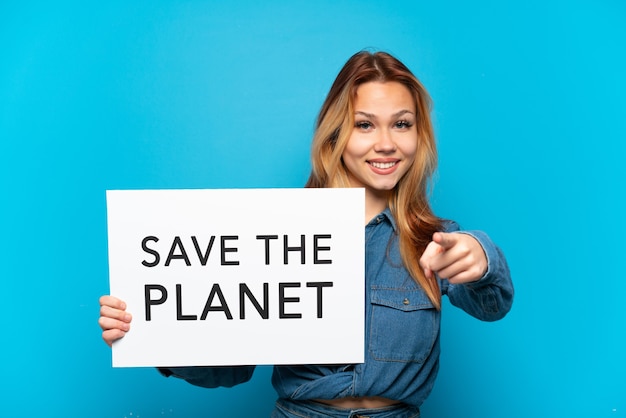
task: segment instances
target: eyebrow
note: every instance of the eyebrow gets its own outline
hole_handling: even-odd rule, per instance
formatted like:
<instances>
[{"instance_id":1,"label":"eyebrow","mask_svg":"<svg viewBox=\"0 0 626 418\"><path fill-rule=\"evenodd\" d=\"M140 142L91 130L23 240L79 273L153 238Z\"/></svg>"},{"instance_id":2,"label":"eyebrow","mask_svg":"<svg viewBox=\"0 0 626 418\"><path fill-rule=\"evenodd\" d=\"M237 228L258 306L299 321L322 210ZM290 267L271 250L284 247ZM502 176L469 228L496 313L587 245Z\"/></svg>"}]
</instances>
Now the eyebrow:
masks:
<instances>
[{"instance_id":1,"label":"eyebrow","mask_svg":"<svg viewBox=\"0 0 626 418\"><path fill-rule=\"evenodd\" d=\"M396 118L404 115L408 113L415 116L414 112L411 111L406 109L403 109L393 114L392 117ZM355 115L361 115L366 117L369 118L375 119L376 115L361 111L355 111Z\"/></svg>"}]
</instances>

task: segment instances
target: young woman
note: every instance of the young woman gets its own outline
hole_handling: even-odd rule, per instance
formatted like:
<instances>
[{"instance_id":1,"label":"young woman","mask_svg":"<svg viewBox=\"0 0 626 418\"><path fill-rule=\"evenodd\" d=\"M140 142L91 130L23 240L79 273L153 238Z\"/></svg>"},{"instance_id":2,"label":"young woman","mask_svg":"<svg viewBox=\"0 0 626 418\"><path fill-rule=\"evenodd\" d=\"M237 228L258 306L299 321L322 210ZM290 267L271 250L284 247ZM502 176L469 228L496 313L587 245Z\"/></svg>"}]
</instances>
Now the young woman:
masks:
<instances>
[{"instance_id":1,"label":"young woman","mask_svg":"<svg viewBox=\"0 0 626 418\"><path fill-rule=\"evenodd\" d=\"M429 114L430 98L421 83L400 61L386 53L359 52L350 58L338 75L320 111L312 148L312 171L306 187L364 187L366 194L365 220L366 298L365 362L361 364L274 366L272 383L279 396L272 417L419 417L419 408L432 389L438 369L441 296L446 293L452 304L482 320L491 321L500 319L510 310L513 297L513 288L505 258L484 232L476 231L460 231L458 224L435 217L429 205L427 191L437 160L435 141ZM175 376L204 387L231 386L250 380L255 366L234 367L190 367L159 369L165 376ZM131 315L125 311L125 303L111 296L102 296L100 322L104 340L110 345L130 329Z\"/></svg>"}]
</instances>

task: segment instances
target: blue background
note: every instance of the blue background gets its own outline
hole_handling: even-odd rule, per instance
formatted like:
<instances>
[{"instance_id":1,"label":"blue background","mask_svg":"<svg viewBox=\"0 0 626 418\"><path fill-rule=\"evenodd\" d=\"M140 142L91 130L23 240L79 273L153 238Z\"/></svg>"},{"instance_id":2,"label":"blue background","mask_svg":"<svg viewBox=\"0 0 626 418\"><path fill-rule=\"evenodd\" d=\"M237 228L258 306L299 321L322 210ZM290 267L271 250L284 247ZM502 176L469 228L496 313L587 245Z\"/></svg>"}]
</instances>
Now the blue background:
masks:
<instances>
[{"instance_id":1,"label":"blue background","mask_svg":"<svg viewBox=\"0 0 626 418\"><path fill-rule=\"evenodd\" d=\"M423 408L423 417L626 417L626 283L623 265L626 116L626 3L617 0L500 2L494 1L375 1L241 2L162 1L110 2L1 2L0 11L0 175L2 198L0 223L1 321L4 384L0 394L1 416L178 417L267 417L274 402L269 366L258 369L252 381L232 389L207 390L159 376L153 369L114 369L97 325L99 296L108 292L105 189L167 188L300 187L309 171L309 146L316 114L337 72L349 56L363 48L385 49L402 59L426 85L434 100L434 117L440 151L440 167L432 201L439 215L488 231L507 253L517 290L513 311L501 323L482 323L444 304L442 369L435 389Z\"/></svg>"}]
</instances>

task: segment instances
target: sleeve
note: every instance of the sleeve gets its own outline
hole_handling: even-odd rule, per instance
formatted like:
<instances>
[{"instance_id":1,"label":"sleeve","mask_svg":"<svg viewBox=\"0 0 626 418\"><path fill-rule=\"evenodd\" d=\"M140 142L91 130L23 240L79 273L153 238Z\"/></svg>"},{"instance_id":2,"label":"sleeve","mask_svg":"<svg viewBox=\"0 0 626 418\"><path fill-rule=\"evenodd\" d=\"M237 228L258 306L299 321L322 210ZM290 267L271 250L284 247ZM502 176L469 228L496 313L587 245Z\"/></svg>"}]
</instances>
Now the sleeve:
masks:
<instances>
[{"instance_id":1,"label":"sleeve","mask_svg":"<svg viewBox=\"0 0 626 418\"><path fill-rule=\"evenodd\" d=\"M451 303L477 318L484 321L495 321L504 317L510 310L513 302L514 290L509 268L504 255L500 248L493 243L486 233L479 231L460 231L457 223L449 222L446 226L446 232L455 232L467 234L475 238L481 245L487 258L488 265L487 270L483 277L475 282L463 284L450 284L446 279L440 279L440 286L443 294L447 294Z\"/></svg>"},{"instance_id":2,"label":"sleeve","mask_svg":"<svg viewBox=\"0 0 626 418\"><path fill-rule=\"evenodd\" d=\"M226 367L184 367L156 368L165 377L173 376L184 380L191 384L207 388L230 387L249 381L251 378L256 366L230 366Z\"/></svg>"}]
</instances>

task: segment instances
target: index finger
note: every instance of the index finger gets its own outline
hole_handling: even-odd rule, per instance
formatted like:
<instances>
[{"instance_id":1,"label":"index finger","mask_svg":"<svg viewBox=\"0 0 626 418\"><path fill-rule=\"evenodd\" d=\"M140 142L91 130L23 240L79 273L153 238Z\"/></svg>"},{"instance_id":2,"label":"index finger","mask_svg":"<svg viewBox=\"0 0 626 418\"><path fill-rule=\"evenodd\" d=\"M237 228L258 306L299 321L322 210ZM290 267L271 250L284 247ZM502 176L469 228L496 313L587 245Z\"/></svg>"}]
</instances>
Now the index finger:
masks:
<instances>
[{"instance_id":1,"label":"index finger","mask_svg":"<svg viewBox=\"0 0 626 418\"><path fill-rule=\"evenodd\" d=\"M458 241L458 234L452 233L438 232L433 233L433 241L440 245L446 250L452 248Z\"/></svg>"}]
</instances>

